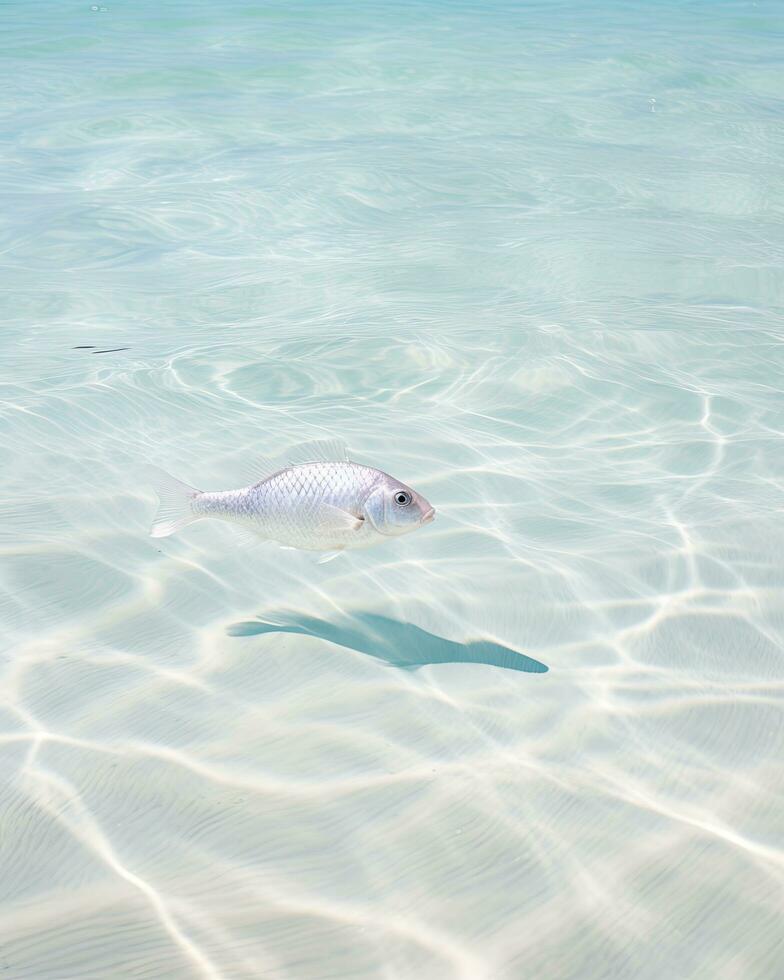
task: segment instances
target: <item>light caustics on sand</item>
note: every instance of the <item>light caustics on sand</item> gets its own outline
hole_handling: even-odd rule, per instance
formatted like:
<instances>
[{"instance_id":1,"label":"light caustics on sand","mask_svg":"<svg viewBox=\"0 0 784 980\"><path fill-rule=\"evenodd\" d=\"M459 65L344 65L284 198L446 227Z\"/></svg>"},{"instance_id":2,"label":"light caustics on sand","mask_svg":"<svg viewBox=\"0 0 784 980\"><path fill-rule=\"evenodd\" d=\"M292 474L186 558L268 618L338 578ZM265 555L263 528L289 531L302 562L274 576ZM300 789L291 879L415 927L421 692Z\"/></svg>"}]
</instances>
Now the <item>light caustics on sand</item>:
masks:
<instances>
[{"instance_id":1,"label":"light caustics on sand","mask_svg":"<svg viewBox=\"0 0 784 980\"><path fill-rule=\"evenodd\" d=\"M3 6L2 169L0 415L0 975L18 980L193 979L591 980L608 977L780 980L784 857L784 699L782 398L781 11L775 4L337 3L108 4L105 12L47 1ZM242 487L248 459L336 435L437 506L435 523L324 565L206 520L162 541L147 536L155 502L143 472L150 462L205 487Z\"/></svg>"}]
</instances>

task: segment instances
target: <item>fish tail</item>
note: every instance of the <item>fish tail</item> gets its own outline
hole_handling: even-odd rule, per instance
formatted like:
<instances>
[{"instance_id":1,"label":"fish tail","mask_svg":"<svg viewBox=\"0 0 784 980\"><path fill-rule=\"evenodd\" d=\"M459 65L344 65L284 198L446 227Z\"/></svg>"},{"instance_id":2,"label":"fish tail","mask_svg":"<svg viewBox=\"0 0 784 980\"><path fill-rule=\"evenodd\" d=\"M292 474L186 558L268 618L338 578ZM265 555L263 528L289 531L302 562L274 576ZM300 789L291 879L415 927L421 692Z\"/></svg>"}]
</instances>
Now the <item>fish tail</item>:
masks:
<instances>
[{"instance_id":1,"label":"fish tail","mask_svg":"<svg viewBox=\"0 0 784 980\"><path fill-rule=\"evenodd\" d=\"M150 537L161 538L173 534L188 525L200 519L202 515L193 512L192 501L202 492L176 479L161 469L152 466L148 469L160 503L150 531Z\"/></svg>"}]
</instances>

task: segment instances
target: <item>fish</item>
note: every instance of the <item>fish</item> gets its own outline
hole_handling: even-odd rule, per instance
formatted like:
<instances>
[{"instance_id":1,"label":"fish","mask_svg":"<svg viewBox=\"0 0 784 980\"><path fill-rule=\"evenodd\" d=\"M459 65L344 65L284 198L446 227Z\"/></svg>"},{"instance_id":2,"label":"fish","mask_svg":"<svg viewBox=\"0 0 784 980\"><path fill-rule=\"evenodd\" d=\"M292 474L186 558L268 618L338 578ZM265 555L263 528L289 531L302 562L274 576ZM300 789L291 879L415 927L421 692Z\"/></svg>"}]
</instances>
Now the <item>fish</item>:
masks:
<instances>
[{"instance_id":1,"label":"fish","mask_svg":"<svg viewBox=\"0 0 784 980\"><path fill-rule=\"evenodd\" d=\"M238 524L263 538L289 548L324 553L320 561L327 561L347 550L368 547L413 531L432 522L436 510L420 493L384 471L351 461L344 441L333 439L306 443L290 449L283 464L264 458L257 465L256 482L235 490L202 491L182 482L164 471L153 468L160 505L150 531L153 538L167 537L200 520L211 518Z\"/></svg>"}]
</instances>

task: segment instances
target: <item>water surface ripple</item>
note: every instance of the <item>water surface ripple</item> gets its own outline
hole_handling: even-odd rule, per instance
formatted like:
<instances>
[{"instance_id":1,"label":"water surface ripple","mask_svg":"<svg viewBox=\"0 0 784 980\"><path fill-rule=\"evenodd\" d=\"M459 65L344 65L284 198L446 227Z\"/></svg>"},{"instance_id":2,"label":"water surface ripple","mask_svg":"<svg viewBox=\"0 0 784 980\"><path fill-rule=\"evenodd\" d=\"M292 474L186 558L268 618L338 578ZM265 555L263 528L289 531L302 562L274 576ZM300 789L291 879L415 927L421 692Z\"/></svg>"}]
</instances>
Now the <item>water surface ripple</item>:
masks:
<instances>
[{"instance_id":1,"label":"water surface ripple","mask_svg":"<svg viewBox=\"0 0 784 980\"><path fill-rule=\"evenodd\" d=\"M614 977L776 980L784 973L784 726L782 282L784 255L784 9L744 0L591 3L415 0L347 5L344 1L3 3L0 49L8 70L0 102L0 864L0 974L19 980L273 980L582 980ZM413 535L323 565L206 521L162 542L146 536L156 504L141 474L151 461L206 489L243 484L258 457L323 436L343 436L356 459L397 473L436 505L438 521Z\"/></svg>"}]
</instances>

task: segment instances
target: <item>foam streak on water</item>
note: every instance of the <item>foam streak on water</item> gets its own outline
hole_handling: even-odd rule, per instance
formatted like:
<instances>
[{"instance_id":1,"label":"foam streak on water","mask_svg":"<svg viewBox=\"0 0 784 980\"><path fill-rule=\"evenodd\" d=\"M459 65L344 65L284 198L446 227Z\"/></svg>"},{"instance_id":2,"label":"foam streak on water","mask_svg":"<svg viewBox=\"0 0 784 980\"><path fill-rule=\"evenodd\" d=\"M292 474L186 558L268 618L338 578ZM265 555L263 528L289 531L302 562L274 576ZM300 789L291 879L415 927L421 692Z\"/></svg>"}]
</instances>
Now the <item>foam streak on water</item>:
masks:
<instances>
[{"instance_id":1,"label":"foam streak on water","mask_svg":"<svg viewBox=\"0 0 784 980\"><path fill-rule=\"evenodd\" d=\"M782 263L784 259L784 12L768 0L632 2L187 2L43 0L0 4L0 149L0 976L21 980L105 980L109 978L512 980L623 977L775 980L783 971L784 812ZM436 505L438 521L410 536L318 566L309 555L246 542L233 528L206 521L162 542L146 536L156 503L141 474L152 461L199 488L242 486L257 457L325 436L345 437L355 459L397 474Z\"/></svg>"}]
</instances>

